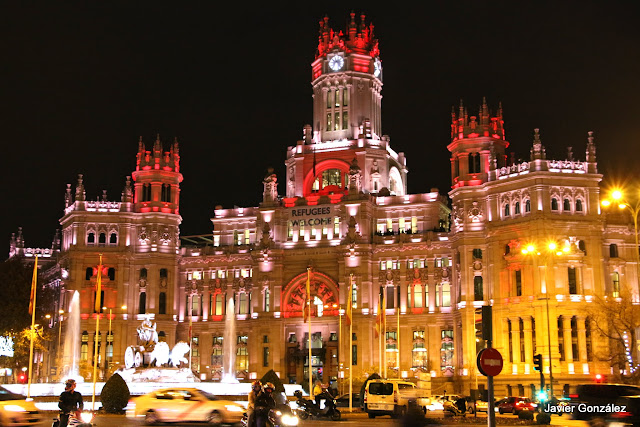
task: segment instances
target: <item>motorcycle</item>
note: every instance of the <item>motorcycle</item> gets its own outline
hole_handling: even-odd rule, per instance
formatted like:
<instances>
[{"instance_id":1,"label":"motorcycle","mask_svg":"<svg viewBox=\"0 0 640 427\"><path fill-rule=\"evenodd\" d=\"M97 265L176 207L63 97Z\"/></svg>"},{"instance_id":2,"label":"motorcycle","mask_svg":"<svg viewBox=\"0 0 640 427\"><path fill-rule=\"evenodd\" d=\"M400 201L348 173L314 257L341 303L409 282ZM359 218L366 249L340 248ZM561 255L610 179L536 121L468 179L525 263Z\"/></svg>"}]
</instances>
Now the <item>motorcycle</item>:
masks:
<instances>
[{"instance_id":1,"label":"motorcycle","mask_svg":"<svg viewBox=\"0 0 640 427\"><path fill-rule=\"evenodd\" d=\"M317 404L311 400L304 399L301 392L297 391L295 394L297 401L298 408L296 412L300 418L304 420L310 417L321 418L329 418L333 421L338 421L341 417L341 413L337 408L336 402L334 397L328 393L324 392L316 396ZM324 401L324 407L322 407L321 401Z\"/></svg>"},{"instance_id":2,"label":"motorcycle","mask_svg":"<svg viewBox=\"0 0 640 427\"><path fill-rule=\"evenodd\" d=\"M457 401L455 402L447 400L443 404L443 410L446 415L455 416L466 416L466 403L464 407L465 409L461 409L462 404Z\"/></svg>"},{"instance_id":3,"label":"motorcycle","mask_svg":"<svg viewBox=\"0 0 640 427\"><path fill-rule=\"evenodd\" d=\"M73 413L70 414L67 426L70 427L93 427L92 421L94 417L93 413L89 412L81 412L79 418ZM59 427L60 423L60 418L55 418L52 424L52 427Z\"/></svg>"},{"instance_id":4,"label":"motorcycle","mask_svg":"<svg viewBox=\"0 0 640 427\"><path fill-rule=\"evenodd\" d=\"M266 425L270 427L294 427L298 425L299 421L298 417L294 415L291 409L288 405L279 405L274 409L270 409L267 415ZM241 422L242 427L254 427L252 426L248 426L248 414L244 412Z\"/></svg>"}]
</instances>

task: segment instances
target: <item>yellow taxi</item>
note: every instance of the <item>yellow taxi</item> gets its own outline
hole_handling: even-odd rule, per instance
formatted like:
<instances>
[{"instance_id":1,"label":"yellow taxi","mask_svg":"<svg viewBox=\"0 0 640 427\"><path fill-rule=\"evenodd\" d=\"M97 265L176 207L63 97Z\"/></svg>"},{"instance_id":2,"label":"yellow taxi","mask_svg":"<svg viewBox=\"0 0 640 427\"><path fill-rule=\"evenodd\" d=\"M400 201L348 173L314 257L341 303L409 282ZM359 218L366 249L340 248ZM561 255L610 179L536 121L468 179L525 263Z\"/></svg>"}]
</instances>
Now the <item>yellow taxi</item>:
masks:
<instances>
[{"instance_id":1,"label":"yellow taxi","mask_svg":"<svg viewBox=\"0 0 640 427\"><path fill-rule=\"evenodd\" d=\"M39 411L32 400L26 400L24 396L15 394L0 386L0 426L26 426L40 423L43 419Z\"/></svg>"},{"instance_id":2,"label":"yellow taxi","mask_svg":"<svg viewBox=\"0 0 640 427\"><path fill-rule=\"evenodd\" d=\"M157 390L133 399L132 406L127 412L127 416L144 418L145 424L150 425L162 423L206 422L213 425L239 423L245 411L243 407L232 401L222 399L204 391L194 388L167 388Z\"/></svg>"}]
</instances>

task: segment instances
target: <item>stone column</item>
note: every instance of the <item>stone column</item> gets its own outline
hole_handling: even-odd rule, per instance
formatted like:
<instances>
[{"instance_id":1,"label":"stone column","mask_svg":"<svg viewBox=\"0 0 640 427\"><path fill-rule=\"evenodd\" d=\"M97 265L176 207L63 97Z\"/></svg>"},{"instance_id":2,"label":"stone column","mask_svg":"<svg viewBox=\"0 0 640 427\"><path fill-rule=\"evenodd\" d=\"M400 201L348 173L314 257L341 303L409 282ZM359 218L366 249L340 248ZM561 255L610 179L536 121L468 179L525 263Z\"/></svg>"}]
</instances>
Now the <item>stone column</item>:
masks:
<instances>
[{"instance_id":1,"label":"stone column","mask_svg":"<svg viewBox=\"0 0 640 427\"><path fill-rule=\"evenodd\" d=\"M564 351L565 363L572 363L573 361L572 345L571 328L571 317L569 316L563 315L562 318L563 335Z\"/></svg>"},{"instance_id":2,"label":"stone column","mask_svg":"<svg viewBox=\"0 0 640 427\"><path fill-rule=\"evenodd\" d=\"M203 306L202 320L208 320L210 317L210 299L211 293L209 290L205 290L202 294L203 302L202 306Z\"/></svg>"},{"instance_id":3,"label":"stone column","mask_svg":"<svg viewBox=\"0 0 640 427\"><path fill-rule=\"evenodd\" d=\"M525 342L524 345L525 349L525 353L524 357L526 365L532 365L533 361L532 358L533 354L532 343L533 345L532 334L532 322L530 316L525 316L523 319L523 329Z\"/></svg>"},{"instance_id":4,"label":"stone column","mask_svg":"<svg viewBox=\"0 0 640 427\"><path fill-rule=\"evenodd\" d=\"M520 346L520 323L519 325L520 317L514 317L509 319L511 322L512 347L513 359L513 364L516 365L521 363Z\"/></svg>"},{"instance_id":5,"label":"stone column","mask_svg":"<svg viewBox=\"0 0 640 427\"><path fill-rule=\"evenodd\" d=\"M586 316L576 316L577 321L578 341L579 356L579 360L583 362L587 362L587 354L586 331Z\"/></svg>"}]
</instances>

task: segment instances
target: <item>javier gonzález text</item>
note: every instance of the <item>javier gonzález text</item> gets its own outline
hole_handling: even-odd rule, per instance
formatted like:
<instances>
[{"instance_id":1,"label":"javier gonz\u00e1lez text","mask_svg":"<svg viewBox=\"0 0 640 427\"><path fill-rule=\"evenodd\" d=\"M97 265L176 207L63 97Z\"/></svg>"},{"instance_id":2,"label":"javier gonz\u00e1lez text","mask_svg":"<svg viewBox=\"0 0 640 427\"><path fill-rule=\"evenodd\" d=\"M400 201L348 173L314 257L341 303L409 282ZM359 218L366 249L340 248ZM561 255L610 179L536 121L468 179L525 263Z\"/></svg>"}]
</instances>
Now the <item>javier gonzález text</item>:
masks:
<instances>
[{"instance_id":1,"label":"javier gonz\u00e1lez text","mask_svg":"<svg viewBox=\"0 0 640 427\"><path fill-rule=\"evenodd\" d=\"M576 412L585 413L609 413L626 412L626 405L617 405L613 404L599 405L591 405L583 403L576 405L553 405L548 403L543 407L543 411L549 413L572 413Z\"/></svg>"}]
</instances>

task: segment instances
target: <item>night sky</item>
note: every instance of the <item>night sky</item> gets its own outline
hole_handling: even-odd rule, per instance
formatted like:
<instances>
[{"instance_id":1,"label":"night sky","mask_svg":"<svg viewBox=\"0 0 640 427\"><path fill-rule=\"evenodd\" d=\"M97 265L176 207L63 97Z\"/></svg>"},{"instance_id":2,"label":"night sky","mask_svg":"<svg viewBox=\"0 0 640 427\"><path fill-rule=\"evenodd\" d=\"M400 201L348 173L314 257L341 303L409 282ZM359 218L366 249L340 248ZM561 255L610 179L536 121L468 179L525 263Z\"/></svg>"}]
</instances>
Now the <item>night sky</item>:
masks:
<instances>
[{"instance_id":1,"label":"night sky","mask_svg":"<svg viewBox=\"0 0 640 427\"><path fill-rule=\"evenodd\" d=\"M640 16L632 2L496 2L466 1L428 2L422 8L380 8L364 2L324 2L345 7L309 6L307 1L290 8L265 4L256 8L245 2L230 2L223 8L220 2L174 2L172 7L156 2L27 2L13 1L0 5L0 34L2 58L0 64L0 129L3 141L1 247L8 249L10 234L22 225L27 246L49 247L63 210L64 185L75 182L78 173L84 173L87 198L95 201L106 188L110 200L119 200L126 177L134 169L138 138L141 134L149 149L158 132L166 146L177 136L181 144L183 183L181 187L182 235L210 233L213 207L254 206L261 200L262 178L270 165L283 182L285 149L301 138L303 125L312 121L310 67L317 45L319 20L327 14L334 29L344 29L351 10L372 20L380 46L384 72L382 126L395 151L407 153L409 192L418 193L437 186L443 194L449 189L450 110L463 99L473 115L485 96L493 112L502 101L507 138L517 158L528 159L534 128L538 127L549 158L566 158L566 146L572 146L575 156L583 159L588 131L595 131L599 168L606 176L605 185L619 179L637 183L640 130Z\"/></svg>"}]
</instances>

